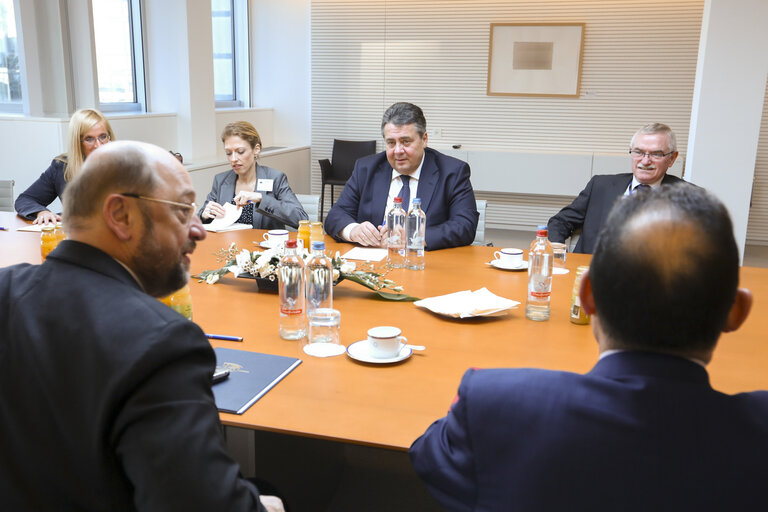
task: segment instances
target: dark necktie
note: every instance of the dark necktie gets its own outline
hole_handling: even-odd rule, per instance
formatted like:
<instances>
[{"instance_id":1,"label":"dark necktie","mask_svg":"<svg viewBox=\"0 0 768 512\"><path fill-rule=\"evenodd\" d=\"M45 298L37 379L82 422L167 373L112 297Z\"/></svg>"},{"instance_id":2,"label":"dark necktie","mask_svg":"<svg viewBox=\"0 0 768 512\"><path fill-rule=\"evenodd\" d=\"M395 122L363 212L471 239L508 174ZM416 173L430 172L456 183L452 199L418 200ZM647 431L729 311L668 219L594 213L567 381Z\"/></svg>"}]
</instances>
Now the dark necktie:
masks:
<instances>
[{"instance_id":1,"label":"dark necktie","mask_svg":"<svg viewBox=\"0 0 768 512\"><path fill-rule=\"evenodd\" d=\"M645 184L638 184L633 191L633 193L648 191L652 188L649 185Z\"/></svg>"},{"instance_id":2,"label":"dark necktie","mask_svg":"<svg viewBox=\"0 0 768 512\"><path fill-rule=\"evenodd\" d=\"M402 183L402 187L398 196L402 198L402 203L403 209L407 212L409 211L410 195L410 189L409 184L410 176L401 174L400 176Z\"/></svg>"}]
</instances>

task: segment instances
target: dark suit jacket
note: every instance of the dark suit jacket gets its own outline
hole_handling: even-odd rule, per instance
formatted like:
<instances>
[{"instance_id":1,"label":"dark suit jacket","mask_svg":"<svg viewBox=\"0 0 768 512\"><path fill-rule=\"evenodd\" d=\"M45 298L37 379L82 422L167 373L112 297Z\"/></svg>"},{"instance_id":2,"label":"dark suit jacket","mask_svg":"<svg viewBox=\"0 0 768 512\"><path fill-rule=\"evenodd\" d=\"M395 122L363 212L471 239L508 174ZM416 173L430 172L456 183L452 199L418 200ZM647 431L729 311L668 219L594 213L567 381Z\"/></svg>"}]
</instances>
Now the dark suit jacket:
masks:
<instances>
[{"instance_id":1,"label":"dark suit jacket","mask_svg":"<svg viewBox=\"0 0 768 512\"><path fill-rule=\"evenodd\" d=\"M284 173L275 169L257 164L257 179L273 179L273 191L261 192L263 198L257 207L292 222L297 225L300 220L307 220L308 216L293 192ZM223 205L234 198L237 175L232 169L218 174L214 178L212 188L198 214L201 215L208 202L213 201ZM253 224L254 229L285 229L285 224L264 215L254 209ZM213 220L203 220L205 224Z\"/></svg>"},{"instance_id":2,"label":"dark suit jacket","mask_svg":"<svg viewBox=\"0 0 768 512\"><path fill-rule=\"evenodd\" d=\"M41 266L25 264L0 269L0 481L0 508L7 510L262 510L256 488L239 477L239 468L226 451L210 384L216 357L199 327L144 292L122 265L99 250L75 241L63 241Z\"/></svg>"},{"instance_id":3,"label":"dark suit jacket","mask_svg":"<svg viewBox=\"0 0 768 512\"><path fill-rule=\"evenodd\" d=\"M632 180L632 172L614 175L597 175L592 177L585 188L570 205L565 207L548 221L549 240L553 242L563 242L575 232L581 228L580 237L573 252L592 254L602 227L615 201L623 195ZM662 180L662 184L672 184L684 181L675 176L667 174Z\"/></svg>"},{"instance_id":4,"label":"dark suit jacket","mask_svg":"<svg viewBox=\"0 0 768 512\"><path fill-rule=\"evenodd\" d=\"M768 391L727 395L711 389L705 368L683 358L640 352L624 352L605 357L587 375L536 369L504 369L468 371L462 380L458 398L447 417L435 422L410 448L413 465L445 510L500 511L597 511L761 510L765 508L765 485L768 475Z\"/></svg>"},{"instance_id":5,"label":"dark suit jacket","mask_svg":"<svg viewBox=\"0 0 768 512\"><path fill-rule=\"evenodd\" d=\"M468 245L474 241L479 216L470 179L469 164L426 147L416 196L422 199L422 208L426 214L426 249L431 250ZM392 168L386 158L386 151L377 154L364 157L356 162L353 173L343 189L337 202L333 206L325 219L325 231L341 242L339 234L350 223L369 221L377 227L383 223L392 174Z\"/></svg>"},{"instance_id":6,"label":"dark suit jacket","mask_svg":"<svg viewBox=\"0 0 768 512\"><path fill-rule=\"evenodd\" d=\"M61 197L66 186L66 182L64 178L64 172L66 168L66 163L57 157L35 182L22 193L17 198L14 205L18 215L22 216L32 221L38 212L45 210L57 197Z\"/></svg>"}]
</instances>

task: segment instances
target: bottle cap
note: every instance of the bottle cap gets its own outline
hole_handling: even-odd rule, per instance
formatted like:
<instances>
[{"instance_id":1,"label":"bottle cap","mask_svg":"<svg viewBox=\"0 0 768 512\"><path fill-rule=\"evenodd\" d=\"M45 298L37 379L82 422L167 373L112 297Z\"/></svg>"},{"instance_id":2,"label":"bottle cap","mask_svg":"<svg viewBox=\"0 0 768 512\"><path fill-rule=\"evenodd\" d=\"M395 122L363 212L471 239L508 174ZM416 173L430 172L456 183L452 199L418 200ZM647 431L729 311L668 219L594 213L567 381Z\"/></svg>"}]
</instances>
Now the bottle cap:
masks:
<instances>
[{"instance_id":1,"label":"bottle cap","mask_svg":"<svg viewBox=\"0 0 768 512\"><path fill-rule=\"evenodd\" d=\"M323 250L325 249L325 245L324 241L312 241L311 244L311 249L314 250Z\"/></svg>"},{"instance_id":2,"label":"bottle cap","mask_svg":"<svg viewBox=\"0 0 768 512\"><path fill-rule=\"evenodd\" d=\"M402 202L402 197L395 197L394 199L394 203L397 204L401 204Z\"/></svg>"},{"instance_id":3,"label":"bottle cap","mask_svg":"<svg viewBox=\"0 0 768 512\"><path fill-rule=\"evenodd\" d=\"M287 248L293 248L293 249L297 248L297 240L293 239L290 239L286 241L285 246Z\"/></svg>"},{"instance_id":4,"label":"bottle cap","mask_svg":"<svg viewBox=\"0 0 768 512\"><path fill-rule=\"evenodd\" d=\"M417 197L415 198L413 198L412 203L414 205L419 204L420 206L421 202L421 199Z\"/></svg>"}]
</instances>

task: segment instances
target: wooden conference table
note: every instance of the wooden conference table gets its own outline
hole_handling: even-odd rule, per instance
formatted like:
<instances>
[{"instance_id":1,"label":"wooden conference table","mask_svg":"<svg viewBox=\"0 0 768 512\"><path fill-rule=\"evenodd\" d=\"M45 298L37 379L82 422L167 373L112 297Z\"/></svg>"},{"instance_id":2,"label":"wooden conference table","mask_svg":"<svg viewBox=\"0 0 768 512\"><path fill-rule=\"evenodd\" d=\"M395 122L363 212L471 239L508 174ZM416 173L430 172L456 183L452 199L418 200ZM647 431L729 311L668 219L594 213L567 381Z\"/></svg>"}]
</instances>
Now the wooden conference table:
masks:
<instances>
[{"instance_id":1,"label":"wooden conference table","mask_svg":"<svg viewBox=\"0 0 768 512\"><path fill-rule=\"evenodd\" d=\"M424 345L428 348L395 365L362 364L345 355L328 358L314 358L302 353L298 342L282 340L278 334L278 295L257 291L256 282L227 275L214 286L191 281L195 320L206 332L243 336L243 343L214 341L212 345L302 358L302 364L242 415L220 414L225 425L381 447L405 451L432 421L446 414L464 371L470 367L534 367L584 372L591 368L599 355L590 327L570 324L568 312L575 267L589 262L589 256L569 254L566 266L572 272L554 277L551 320L537 323L524 318L524 303L503 317L458 320L438 316L411 303L386 301L356 283L343 282L334 288L334 307L341 312L341 338L345 346L365 338L367 329L377 325L398 325L410 343ZM498 270L487 265L496 248L473 246L427 253L425 271L394 270L388 275L412 295L423 298L464 290L475 290L484 286L497 295L524 302L527 272ZM754 310L741 330L723 336L709 369L713 387L728 393L768 388L768 345L765 341L768 321L768 269L744 267L741 272L742 285L751 289L755 297ZM255 240L261 240L262 231L249 230L225 233L211 233L198 246L192 258L192 273L220 267L213 253L235 241L240 248L256 249ZM39 262L39 233L0 231L0 267L22 261ZM0 225L13 228L25 223L11 214L0 214ZM347 250L353 246L327 240L331 252Z\"/></svg>"}]
</instances>

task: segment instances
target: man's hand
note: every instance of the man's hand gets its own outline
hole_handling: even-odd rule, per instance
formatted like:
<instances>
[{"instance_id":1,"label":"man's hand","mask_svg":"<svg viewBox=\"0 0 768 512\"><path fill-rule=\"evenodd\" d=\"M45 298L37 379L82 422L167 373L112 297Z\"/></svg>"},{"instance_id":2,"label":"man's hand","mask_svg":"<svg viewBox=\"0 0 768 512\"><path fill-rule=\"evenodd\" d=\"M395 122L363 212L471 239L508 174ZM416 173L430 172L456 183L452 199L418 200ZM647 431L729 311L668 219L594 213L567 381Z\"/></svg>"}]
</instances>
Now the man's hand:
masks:
<instances>
[{"instance_id":1,"label":"man's hand","mask_svg":"<svg viewBox=\"0 0 768 512\"><path fill-rule=\"evenodd\" d=\"M350 234L350 241L365 246L377 247L381 245L383 239L381 231L368 221L366 221L353 228Z\"/></svg>"},{"instance_id":2,"label":"man's hand","mask_svg":"<svg viewBox=\"0 0 768 512\"><path fill-rule=\"evenodd\" d=\"M276 496L270 495L260 495L259 497L262 504L267 510L269 512L285 512L284 506L282 500Z\"/></svg>"},{"instance_id":3,"label":"man's hand","mask_svg":"<svg viewBox=\"0 0 768 512\"><path fill-rule=\"evenodd\" d=\"M42 211L38 212L33 224L47 224L51 223L55 224L57 222L61 221L61 216L47 210Z\"/></svg>"}]
</instances>

